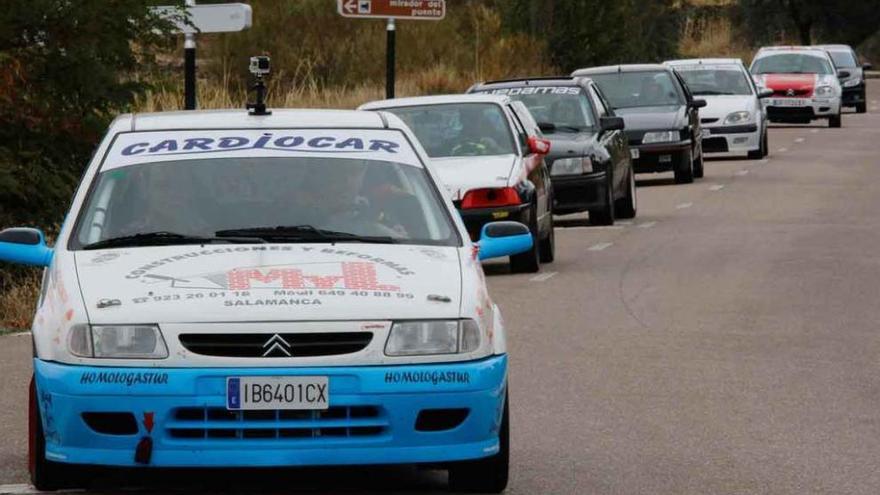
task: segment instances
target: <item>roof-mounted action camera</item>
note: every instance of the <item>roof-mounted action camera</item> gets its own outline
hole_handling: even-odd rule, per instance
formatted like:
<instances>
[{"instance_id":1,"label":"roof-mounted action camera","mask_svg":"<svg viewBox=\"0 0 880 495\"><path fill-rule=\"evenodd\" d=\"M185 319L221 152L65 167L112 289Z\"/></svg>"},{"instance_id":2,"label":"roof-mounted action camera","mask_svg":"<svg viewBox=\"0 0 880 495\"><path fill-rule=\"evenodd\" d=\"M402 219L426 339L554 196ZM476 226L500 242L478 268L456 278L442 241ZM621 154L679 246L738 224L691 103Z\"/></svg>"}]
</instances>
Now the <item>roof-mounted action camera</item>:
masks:
<instances>
[{"instance_id":1,"label":"roof-mounted action camera","mask_svg":"<svg viewBox=\"0 0 880 495\"><path fill-rule=\"evenodd\" d=\"M256 82L251 88L252 91L256 91L256 103L247 103L246 108L250 110L250 115L270 115L272 111L267 111L265 101L267 89L264 80L264 76L270 74L270 58L267 56L255 56L250 58L249 72L254 75Z\"/></svg>"}]
</instances>

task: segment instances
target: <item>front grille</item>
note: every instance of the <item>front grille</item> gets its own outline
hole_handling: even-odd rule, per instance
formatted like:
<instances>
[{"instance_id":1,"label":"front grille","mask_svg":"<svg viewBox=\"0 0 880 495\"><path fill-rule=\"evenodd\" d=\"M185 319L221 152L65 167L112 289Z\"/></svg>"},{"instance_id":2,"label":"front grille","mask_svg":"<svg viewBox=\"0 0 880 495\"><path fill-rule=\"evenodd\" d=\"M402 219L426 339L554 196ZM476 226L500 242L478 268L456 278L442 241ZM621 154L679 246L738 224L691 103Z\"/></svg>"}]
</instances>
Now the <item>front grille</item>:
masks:
<instances>
[{"instance_id":1,"label":"front grille","mask_svg":"<svg viewBox=\"0 0 880 495\"><path fill-rule=\"evenodd\" d=\"M234 357L306 357L340 355L361 351L369 345L374 334L368 332L335 332L333 333L291 333L269 334L254 333L192 334L181 334L178 339L186 349L196 354L211 356Z\"/></svg>"},{"instance_id":2,"label":"front grille","mask_svg":"<svg viewBox=\"0 0 880 495\"><path fill-rule=\"evenodd\" d=\"M778 89L774 90L773 97L803 97L812 96L813 88L786 88L784 89Z\"/></svg>"},{"instance_id":3,"label":"front grille","mask_svg":"<svg viewBox=\"0 0 880 495\"><path fill-rule=\"evenodd\" d=\"M179 408L173 411L172 418L164 427L170 437L177 439L206 440L243 440L266 439L304 440L322 438L357 438L379 436L388 430L389 423L381 408L374 406L337 406L321 411L278 410L252 411L231 411L224 408L212 407L189 407Z\"/></svg>"},{"instance_id":4,"label":"front grille","mask_svg":"<svg viewBox=\"0 0 880 495\"><path fill-rule=\"evenodd\" d=\"M783 120L790 119L802 121L808 121L814 117L814 113L812 107L777 107L771 106L767 108L768 119L773 120Z\"/></svg>"}]
</instances>

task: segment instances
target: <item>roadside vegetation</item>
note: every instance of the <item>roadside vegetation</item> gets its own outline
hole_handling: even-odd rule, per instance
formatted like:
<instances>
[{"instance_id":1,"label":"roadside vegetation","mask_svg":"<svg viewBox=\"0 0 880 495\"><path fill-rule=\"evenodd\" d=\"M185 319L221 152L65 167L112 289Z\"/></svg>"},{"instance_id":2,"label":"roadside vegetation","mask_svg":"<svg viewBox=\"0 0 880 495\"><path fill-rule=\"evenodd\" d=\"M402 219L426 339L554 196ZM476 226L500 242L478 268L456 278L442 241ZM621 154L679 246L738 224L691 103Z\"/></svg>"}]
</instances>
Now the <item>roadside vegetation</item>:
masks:
<instances>
[{"instance_id":1,"label":"roadside vegetation","mask_svg":"<svg viewBox=\"0 0 880 495\"><path fill-rule=\"evenodd\" d=\"M839 0L501 0L449 0L447 18L441 22L402 22L398 24L398 96L461 92L476 81L518 76L567 73L576 68L609 63L655 62L674 57L731 56L749 60L756 45L777 42L844 42L867 49L869 58L880 49L880 0L853 2ZM36 225L51 234L57 231L76 183L107 123L120 112L176 110L183 106L180 37L169 34L169 23L150 15L145 6L168 1L118 0L110 10L101 2L54 0L6 0L0 15L0 228L16 225ZM266 54L272 57L269 104L278 107L352 108L364 102L384 97L384 22L344 19L336 13L335 0L248 0L254 11L254 27L242 33L199 36L199 107L204 108L242 107L247 98L247 60L251 55ZM39 287L39 271L2 265L0 269L0 328L27 328ZM847 39L826 39L826 33L846 33Z\"/></svg>"}]
</instances>

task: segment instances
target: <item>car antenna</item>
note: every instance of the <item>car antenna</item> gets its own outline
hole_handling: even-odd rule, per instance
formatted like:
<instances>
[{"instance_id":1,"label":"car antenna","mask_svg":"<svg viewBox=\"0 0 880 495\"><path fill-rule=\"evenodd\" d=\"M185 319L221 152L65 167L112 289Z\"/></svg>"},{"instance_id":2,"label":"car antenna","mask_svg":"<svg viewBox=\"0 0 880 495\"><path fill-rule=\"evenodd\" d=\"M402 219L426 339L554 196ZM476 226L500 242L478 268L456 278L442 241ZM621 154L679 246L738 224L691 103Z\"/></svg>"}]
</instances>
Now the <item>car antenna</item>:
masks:
<instances>
[{"instance_id":1,"label":"car antenna","mask_svg":"<svg viewBox=\"0 0 880 495\"><path fill-rule=\"evenodd\" d=\"M271 115L271 111L266 109L265 99L267 90L264 80L264 76L269 74L270 70L270 58L267 56L256 56L250 58L249 72L254 75L256 80L255 84L249 89L256 92L256 103L247 102L246 106L250 115L259 116Z\"/></svg>"}]
</instances>

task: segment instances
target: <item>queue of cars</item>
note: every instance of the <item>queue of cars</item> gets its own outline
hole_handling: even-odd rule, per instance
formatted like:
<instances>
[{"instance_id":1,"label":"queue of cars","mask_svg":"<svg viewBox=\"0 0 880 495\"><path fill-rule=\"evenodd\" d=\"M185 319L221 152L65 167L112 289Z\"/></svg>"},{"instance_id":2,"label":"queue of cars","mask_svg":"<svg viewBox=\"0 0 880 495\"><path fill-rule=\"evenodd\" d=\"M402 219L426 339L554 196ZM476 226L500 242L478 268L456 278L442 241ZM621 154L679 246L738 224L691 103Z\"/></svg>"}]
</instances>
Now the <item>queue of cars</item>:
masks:
<instances>
[{"instance_id":1,"label":"queue of cars","mask_svg":"<svg viewBox=\"0 0 880 495\"><path fill-rule=\"evenodd\" d=\"M423 463L448 469L453 490L499 493L508 483L510 423L505 323L488 292L480 260L509 257L513 272L532 272L555 257L553 214L587 211L594 222L607 225L637 215L635 173L673 170L677 182L690 182L704 174L704 152L730 152L766 156L768 121L826 118L840 125L841 78L864 77L838 69L827 51L816 48L763 49L752 64L752 76L738 59L706 59L580 69L570 77L530 78L479 83L465 94L373 101L354 111L266 109L259 101L251 109L123 115L113 121L87 168L53 247L38 229L12 228L0 231L0 261L44 267L43 285L32 326L34 371L28 399L29 469L33 484L42 491L86 484L92 467L160 468L177 467L222 468Z\"/></svg>"}]
</instances>

